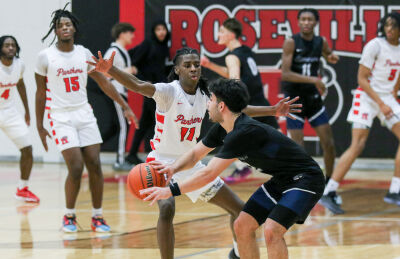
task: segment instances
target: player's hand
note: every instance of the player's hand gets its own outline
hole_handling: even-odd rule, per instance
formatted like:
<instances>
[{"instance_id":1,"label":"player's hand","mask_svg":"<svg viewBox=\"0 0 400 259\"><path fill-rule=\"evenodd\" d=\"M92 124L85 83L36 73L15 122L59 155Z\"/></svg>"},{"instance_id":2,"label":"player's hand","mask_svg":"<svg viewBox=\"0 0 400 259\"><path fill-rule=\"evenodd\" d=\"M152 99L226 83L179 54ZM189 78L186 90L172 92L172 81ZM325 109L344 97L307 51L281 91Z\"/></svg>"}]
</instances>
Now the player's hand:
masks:
<instances>
[{"instance_id":1,"label":"player's hand","mask_svg":"<svg viewBox=\"0 0 400 259\"><path fill-rule=\"evenodd\" d=\"M109 71L113 64L114 57L116 53L117 52L113 51L109 59L103 59L102 55L100 51L98 51L98 59L94 56L92 56L92 58L95 62L86 61L86 63L96 67L87 73L91 73L95 71L103 73L107 73Z\"/></svg>"},{"instance_id":2,"label":"player's hand","mask_svg":"<svg viewBox=\"0 0 400 259\"><path fill-rule=\"evenodd\" d=\"M326 91L326 87L324 83L318 78L315 82L315 85L321 96L323 96L324 95Z\"/></svg>"},{"instance_id":3,"label":"player's hand","mask_svg":"<svg viewBox=\"0 0 400 259\"><path fill-rule=\"evenodd\" d=\"M156 173L163 174L167 175L167 179L166 181L168 185L170 181L175 172L175 170L173 166L169 164L165 164L161 162L157 161L151 161L149 164L158 172Z\"/></svg>"},{"instance_id":4,"label":"player's hand","mask_svg":"<svg viewBox=\"0 0 400 259\"><path fill-rule=\"evenodd\" d=\"M210 66L210 60L205 56L201 56L200 61L200 65L207 68Z\"/></svg>"},{"instance_id":5,"label":"player's hand","mask_svg":"<svg viewBox=\"0 0 400 259\"><path fill-rule=\"evenodd\" d=\"M136 129L139 129L139 122L136 116L133 112L129 106L127 106L127 107L123 109L125 118L127 119L128 123L129 124L133 123L134 124Z\"/></svg>"},{"instance_id":6,"label":"player's hand","mask_svg":"<svg viewBox=\"0 0 400 259\"><path fill-rule=\"evenodd\" d=\"M336 64L339 60L340 59L339 56L338 56L335 54L331 53L331 54L327 56L327 61L332 64Z\"/></svg>"},{"instance_id":7,"label":"player's hand","mask_svg":"<svg viewBox=\"0 0 400 259\"><path fill-rule=\"evenodd\" d=\"M143 199L145 200L143 201L151 201L150 204L150 206L154 204L157 201L163 199L167 199L172 196L172 195L171 191L169 187L153 187L142 190L140 190L140 195L149 195Z\"/></svg>"},{"instance_id":8,"label":"player's hand","mask_svg":"<svg viewBox=\"0 0 400 259\"><path fill-rule=\"evenodd\" d=\"M379 107L381 111L385 116L388 120L389 119L393 116L393 110L387 105L383 103L379 106Z\"/></svg>"},{"instance_id":9,"label":"player's hand","mask_svg":"<svg viewBox=\"0 0 400 259\"><path fill-rule=\"evenodd\" d=\"M40 127L39 129L38 127L38 131L41 141L46 152L48 151L48 149L46 137L47 135L51 140L51 135L49 133L44 127Z\"/></svg>"},{"instance_id":10,"label":"player's hand","mask_svg":"<svg viewBox=\"0 0 400 259\"><path fill-rule=\"evenodd\" d=\"M25 113L25 121L28 127L29 125L30 127L30 114L29 113Z\"/></svg>"},{"instance_id":11,"label":"player's hand","mask_svg":"<svg viewBox=\"0 0 400 259\"><path fill-rule=\"evenodd\" d=\"M290 100L290 97L287 97L278 102L275 106L274 104L274 108L276 112L275 116L286 116L290 118L295 120L295 118L290 114L293 113L299 113L302 111L301 110L302 104L294 104L299 98L298 96Z\"/></svg>"}]
</instances>

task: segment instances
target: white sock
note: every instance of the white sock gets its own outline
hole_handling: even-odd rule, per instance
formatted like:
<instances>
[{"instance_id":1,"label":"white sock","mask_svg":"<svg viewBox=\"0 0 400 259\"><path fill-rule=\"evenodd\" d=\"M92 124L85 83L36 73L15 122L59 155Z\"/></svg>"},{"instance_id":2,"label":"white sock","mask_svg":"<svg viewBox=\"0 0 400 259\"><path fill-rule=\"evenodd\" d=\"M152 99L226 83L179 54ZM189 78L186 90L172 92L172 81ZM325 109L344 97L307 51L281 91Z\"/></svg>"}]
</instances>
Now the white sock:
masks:
<instances>
[{"instance_id":1,"label":"white sock","mask_svg":"<svg viewBox=\"0 0 400 259\"><path fill-rule=\"evenodd\" d=\"M24 180L20 179L18 183L18 189L22 189L26 187L27 185L28 187L28 180Z\"/></svg>"},{"instance_id":2,"label":"white sock","mask_svg":"<svg viewBox=\"0 0 400 259\"><path fill-rule=\"evenodd\" d=\"M338 189L339 185L339 183L334 180L332 179L333 178L329 179L328 183L325 188L323 195L327 195L329 192L336 191Z\"/></svg>"},{"instance_id":3,"label":"white sock","mask_svg":"<svg viewBox=\"0 0 400 259\"><path fill-rule=\"evenodd\" d=\"M99 209L92 208L92 217L98 216L102 216L103 213L102 208L97 208Z\"/></svg>"},{"instance_id":4,"label":"white sock","mask_svg":"<svg viewBox=\"0 0 400 259\"><path fill-rule=\"evenodd\" d=\"M75 208L71 209L65 208L65 215L76 215L76 209Z\"/></svg>"},{"instance_id":5,"label":"white sock","mask_svg":"<svg viewBox=\"0 0 400 259\"><path fill-rule=\"evenodd\" d=\"M400 191L400 178L398 177L393 177L391 183L389 191L391 193L399 193Z\"/></svg>"},{"instance_id":6,"label":"white sock","mask_svg":"<svg viewBox=\"0 0 400 259\"><path fill-rule=\"evenodd\" d=\"M236 241L234 239L233 242L233 246L234 252L237 257L240 257L239 254L238 246Z\"/></svg>"}]
</instances>

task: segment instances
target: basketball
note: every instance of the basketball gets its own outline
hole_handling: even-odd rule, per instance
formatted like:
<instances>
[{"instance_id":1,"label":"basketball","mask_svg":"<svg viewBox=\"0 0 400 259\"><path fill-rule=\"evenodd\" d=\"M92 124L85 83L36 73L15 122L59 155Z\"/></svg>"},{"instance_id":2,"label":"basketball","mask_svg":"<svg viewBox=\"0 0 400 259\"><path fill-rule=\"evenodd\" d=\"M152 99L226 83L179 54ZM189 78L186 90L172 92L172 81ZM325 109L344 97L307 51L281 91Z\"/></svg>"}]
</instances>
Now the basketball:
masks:
<instances>
[{"instance_id":1,"label":"basketball","mask_svg":"<svg viewBox=\"0 0 400 259\"><path fill-rule=\"evenodd\" d=\"M127 182L128 188L133 195L139 199L143 199L145 196L139 193L140 190L156 186L161 187L165 187L165 179L163 175L157 173L150 164L146 163L141 163L132 168L128 175Z\"/></svg>"}]
</instances>

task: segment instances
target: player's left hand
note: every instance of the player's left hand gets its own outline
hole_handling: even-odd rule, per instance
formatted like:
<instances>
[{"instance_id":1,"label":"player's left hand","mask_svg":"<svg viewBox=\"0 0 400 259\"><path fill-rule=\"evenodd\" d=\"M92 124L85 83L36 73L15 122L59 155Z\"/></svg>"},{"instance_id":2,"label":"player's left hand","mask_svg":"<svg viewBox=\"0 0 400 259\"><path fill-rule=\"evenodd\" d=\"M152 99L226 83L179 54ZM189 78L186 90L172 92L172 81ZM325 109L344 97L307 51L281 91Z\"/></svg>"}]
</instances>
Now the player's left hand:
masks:
<instances>
[{"instance_id":1,"label":"player's left hand","mask_svg":"<svg viewBox=\"0 0 400 259\"><path fill-rule=\"evenodd\" d=\"M29 113L25 113L25 121L28 127L29 125L30 127L30 114Z\"/></svg>"},{"instance_id":2,"label":"player's left hand","mask_svg":"<svg viewBox=\"0 0 400 259\"><path fill-rule=\"evenodd\" d=\"M136 129L139 129L139 123L137 118L133 112L130 107L126 107L125 109L124 107L124 115L126 119L127 119L129 124L134 123Z\"/></svg>"},{"instance_id":3,"label":"player's left hand","mask_svg":"<svg viewBox=\"0 0 400 259\"><path fill-rule=\"evenodd\" d=\"M145 199L144 197L144 201L151 201L150 204L150 206L154 204L157 201L163 199L167 199L172 196L172 195L171 191L169 187L153 187L142 190L140 190L140 195L148 195Z\"/></svg>"},{"instance_id":4,"label":"player's left hand","mask_svg":"<svg viewBox=\"0 0 400 259\"><path fill-rule=\"evenodd\" d=\"M98 59L94 56L92 56L92 58L95 62L86 61L86 63L96 67L87 73L91 73L95 71L103 73L107 73L113 65L113 63L114 57L116 53L117 52L113 51L109 59L103 59L102 55L100 51L98 51Z\"/></svg>"},{"instance_id":5,"label":"player's left hand","mask_svg":"<svg viewBox=\"0 0 400 259\"><path fill-rule=\"evenodd\" d=\"M292 119L296 119L290 114L293 113L299 113L302 111L301 110L302 104L294 104L299 98L298 96L290 100L290 97L287 97L278 102L274 107L276 112L275 116L286 116Z\"/></svg>"},{"instance_id":6,"label":"player's left hand","mask_svg":"<svg viewBox=\"0 0 400 259\"><path fill-rule=\"evenodd\" d=\"M332 64L336 64L339 60L340 59L339 56L338 56L335 54L331 53L329 56L328 54L327 61Z\"/></svg>"}]
</instances>

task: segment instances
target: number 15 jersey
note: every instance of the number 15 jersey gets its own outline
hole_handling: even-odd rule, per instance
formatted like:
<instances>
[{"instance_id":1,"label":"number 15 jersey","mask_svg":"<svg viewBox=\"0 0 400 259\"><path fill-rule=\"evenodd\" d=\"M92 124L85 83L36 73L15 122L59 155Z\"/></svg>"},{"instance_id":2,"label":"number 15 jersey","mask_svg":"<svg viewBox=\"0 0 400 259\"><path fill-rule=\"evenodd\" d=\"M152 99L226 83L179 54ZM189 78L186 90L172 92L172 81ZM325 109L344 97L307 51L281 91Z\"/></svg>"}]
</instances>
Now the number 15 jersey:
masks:
<instances>
[{"instance_id":1,"label":"number 15 jersey","mask_svg":"<svg viewBox=\"0 0 400 259\"><path fill-rule=\"evenodd\" d=\"M171 157L178 157L187 152L196 145L200 132L203 118L207 109L208 96L198 88L195 95L190 95L184 92L179 82L176 80L170 83L161 83L155 84L156 88L153 98L156 102L156 117L155 134L150 143L153 150L159 154Z\"/></svg>"},{"instance_id":2,"label":"number 15 jersey","mask_svg":"<svg viewBox=\"0 0 400 259\"><path fill-rule=\"evenodd\" d=\"M39 53L35 71L38 74L47 77L47 98L46 106L53 110L61 110L81 107L88 102L86 89L87 81L87 73L91 66L85 62L91 60L92 54L88 49L80 45L74 45L74 49L70 52L61 52L54 44L48 48L43 50Z\"/></svg>"}]
</instances>

